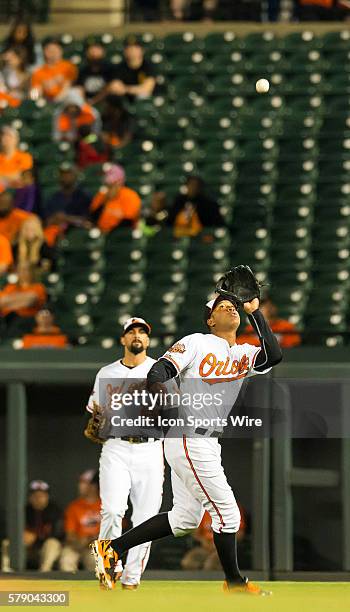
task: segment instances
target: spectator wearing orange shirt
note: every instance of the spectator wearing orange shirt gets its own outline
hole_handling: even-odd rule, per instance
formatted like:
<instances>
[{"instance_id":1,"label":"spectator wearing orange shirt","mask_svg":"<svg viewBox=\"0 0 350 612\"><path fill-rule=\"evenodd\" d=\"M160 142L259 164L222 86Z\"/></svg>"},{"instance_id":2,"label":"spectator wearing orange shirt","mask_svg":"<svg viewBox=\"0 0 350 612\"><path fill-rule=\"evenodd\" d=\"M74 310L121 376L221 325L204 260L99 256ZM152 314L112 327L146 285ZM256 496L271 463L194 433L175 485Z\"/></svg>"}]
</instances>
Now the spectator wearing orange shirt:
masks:
<instances>
[{"instance_id":1,"label":"spectator wearing orange shirt","mask_svg":"<svg viewBox=\"0 0 350 612\"><path fill-rule=\"evenodd\" d=\"M89 543L98 537L101 517L100 514L101 505L98 486L97 473L93 470L88 470L81 474L79 481L79 497L70 503L66 509L64 526L66 537L66 543L62 551L60 562L60 569L63 571L75 572L78 568L79 562L81 562L84 568L93 571L94 569L94 560L90 553Z\"/></svg>"},{"instance_id":2,"label":"spectator wearing orange shirt","mask_svg":"<svg viewBox=\"0 0 350 612\"><path fill-rule=\"evenodd\" d=\"M11 244L14 244L17 239L19 233L23 223L28 219L37 217L33 214L18 208L14 208L13 203L13 196L9 191L5 191L0 194L0 235L4 236L9 240Z\"/></svg>"},{"instance_id":3,"label":"spectator wearing orange shirt","mask_svg":"<svg viewBox=\"0 0 350 612\"><path fill-rule=\"evenodd\" d=\"M123 168L118 165L113 165L105 172L105 183L106 187L102 187L93 199L90 207L90 211L93 219L102 232L109 232L117 227L121 225L129 225L134 226L138 221L140 217L141 205L141 200L138 194L133 190L125 186L125 173Z\"/></svg>"},{"instance_id":4,"label":"spectator wearing orange shirt","mask_svg":"<svg viewBox=\"0 0 350 612\"><path fill-rule=\"evenodd\" d=\"M4 236L0 234L0 277L8 272L9 268L13 263L13 255L10 241Z\"/></svg>"},{"instance_id":5,"label":"spectator wearing orange shirt","mask_svg":"<svg viewBox=\"0 0 350 612\"><path fill-rule=\"evenodd\" d=\"M24 335L22 339L22 349L63 349L69 347L69 342L67 336L63 334L59 327L54 324L54 315L49 309L40 309L35 317L36 326L31 333Z\"/></svg>"},{"instance_id":6,"label":"spectator wearing orange shirt","mask_svg":"<svg viewBox=\"0 0 350 612\"><path fill-rule=\"evenodd\" d=\"M17 268L17 275L18 279L16 283L8 283L0 292L0 313L3 318L10 314L14 314L20 317L34 317L38 311L45 304L47 297L45 287L40 283L35 282L32 266L27 263L22 263Z\"/></svg>"},{"instance_id":7,"label":"spectator wearing orange shirt","mask_svg":"<svg viewBox=\"0 0 350 612\"><path fill-rule=\"evenodd\" d=\"M283 348L290 348L300 345L301 341L301 337L295 328L294 324L285 319L278 318L278 308L268 296L260 302L260 309L266 320L269 324L272 331L277 338L282 349ZM242 344L247 343L260 346L259 340L251 326L247 325L244 330L243 334L239 335L237 339L237 344Z\"/></svg>"},{"instance_id":8,"label":"spectator wearing orange shirt","mask_svg":"<svg viewBox=\"0 0 350 612\"><path fill-rule=\"evenodd\" d=\"M59 41L53 40L48 40L44 47L44 55L45 63L37 68L33 73L31 83L31 97L35 99L40 96L43 96L52 102L58 102L64 99L68 92L72 84L77 79L77 69L71 62L63 59L62 47Z\"/></svg>"},{"instance_id":9,"label":"spectator wearing orange shirt","mask_svg":"<svg viewBox=\"0 0 350 612\"><path fill-rule=\"evenodd\" d=\"M2 183L3 188L2 190L8 186L13 187L21 186L21 176L24 171L33 167L33 159L30 153L22 151L18 148L19 142L19 134L15 129L7 125L2 127L0 135L0 183Z\"/></svg>"},{"instance_id":10,"label":"spectator wearing orange shirt","mask_svg":"<svg viewBox=\"0 0 350 612\"><path fill-rule=\"evenodd\" d=\"M54 118L54 131L53 136L54 140L59 141L77 142L79 138L79 130L84 126L88 128L90 134L98 134L101 130L101 122L99 112L89 104L85 103L81 95L76 91L72 90L65 98L61 107L56 112Z\"/></svg>"}]
</instances>

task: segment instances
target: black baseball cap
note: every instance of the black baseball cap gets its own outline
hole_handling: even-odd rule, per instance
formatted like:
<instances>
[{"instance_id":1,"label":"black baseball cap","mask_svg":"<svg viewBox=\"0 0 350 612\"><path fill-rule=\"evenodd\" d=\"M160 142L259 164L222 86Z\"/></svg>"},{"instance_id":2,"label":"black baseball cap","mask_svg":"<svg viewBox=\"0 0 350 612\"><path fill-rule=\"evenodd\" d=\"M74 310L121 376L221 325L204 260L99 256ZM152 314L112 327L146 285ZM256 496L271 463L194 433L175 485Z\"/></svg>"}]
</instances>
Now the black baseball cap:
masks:
<instances>
[{"instance_id":1,"label":"black baseball cap","mask_svg":"<svg viewBox=\"0 0 350 612\"><path fill-rule=\"evenodd\" d=\"M216 297L208 302L207 303L205 307L204 317L204 321L205 325L207 325L207 321L218 304L222 301L229 301L236 307L237 311L239 306L234 300L229 297L221 295L217 295Z\"/></svg>"}]
</instances>

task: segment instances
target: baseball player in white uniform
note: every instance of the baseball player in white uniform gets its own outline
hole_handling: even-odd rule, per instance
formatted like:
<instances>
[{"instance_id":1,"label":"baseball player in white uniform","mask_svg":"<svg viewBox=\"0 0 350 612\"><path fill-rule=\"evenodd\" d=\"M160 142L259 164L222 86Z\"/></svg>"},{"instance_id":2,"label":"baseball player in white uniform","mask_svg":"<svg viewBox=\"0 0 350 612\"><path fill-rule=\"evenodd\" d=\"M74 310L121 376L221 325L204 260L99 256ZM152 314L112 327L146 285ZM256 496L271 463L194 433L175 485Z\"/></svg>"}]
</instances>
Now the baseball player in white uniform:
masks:
<instances>
[{"instance_id":1,"label":"baseball player in white uniform","mask_svg":"<svg viewBox=\"0 0 350 612\"><path fill-rule=\"evenodd\" d=\"M138 525L159 511L162 499L164 472L164 465L162 441L141 436L126 436L121 438L111 437L103 445L101 454L99 471L101 504L101 523L99 539L114 539L120 537L122 530L122 520L127 509L129 496L133 506L132 517L133 527ZM116 361L101 368L96 377L93 391L89 399L87 410L93 412L93 403L103 401L101 397L104 381L131 379L131 384L135 383L135 379L145 380L155 360L147 356L151 326L143 319L134 317L127 320L124 325L121 343L124 348L124 356ZM143 542L128 553L124 571L120 561L114 569L117 578L121 576L122 589L133 590L137 588L149 557L151 542Z\"/></svg>"},{"instance_id":2,"label":"baseball player in white uniform","mask_svg":"<svg viewBox=\"0 0 350 612\"><path fill-rule=\"evenodd\" d=\"M103 575L108 587L113 589L115 577L113 569L123 552L142 543L170 535L181 536L197 528L206 509L211 514L214 541L225 575L224 589L229 593L244 593L254 595L264 595L269 594L240 574L237 558L236 536L240 523L240 512L232 490L227 481L221 462L220 448L214 425L207 428L198 428L193 436L166 437L164 442L165 456L171 467L173 494L173 506L170 512L159 514L114 540L95 540L97 572ZM232 399L231 407L225 407L223 417L227 416L238 396L242 383L246 377L267 372L283 358L277 341L259 309L259 298L244 303L243 307L260 340L260 348L248 344L236 345L236 332L241 321L235 301L220 295L207 304L206 321L209 332L205 334L197 333L184 337L166 352L152 367L147 377L149 392L154 392L167 380L179 375L181 393L186 387L192 392L213 393L225 389Z\"/></svg>"}]
</instances>

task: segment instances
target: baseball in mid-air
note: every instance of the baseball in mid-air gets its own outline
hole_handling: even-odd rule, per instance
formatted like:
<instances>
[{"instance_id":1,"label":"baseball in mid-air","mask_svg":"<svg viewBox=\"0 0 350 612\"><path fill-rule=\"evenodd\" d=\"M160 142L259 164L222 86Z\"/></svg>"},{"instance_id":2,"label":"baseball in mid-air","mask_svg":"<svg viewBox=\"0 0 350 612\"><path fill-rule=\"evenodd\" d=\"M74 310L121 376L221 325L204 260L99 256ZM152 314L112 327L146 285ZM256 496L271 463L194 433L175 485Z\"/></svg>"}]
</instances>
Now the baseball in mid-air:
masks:
<instances>
[{"instance_id":1,"label":"baseball in mid-air","mask_svg":"<svg viewBox=\"0 0 350 612\"><path fill-rule=\"evenodd\" d=\"M269 81L263 77L256 82L256 91L261 94L263 93L267 93L269 91L270 85Z\"/></svg>"}]
</instances>

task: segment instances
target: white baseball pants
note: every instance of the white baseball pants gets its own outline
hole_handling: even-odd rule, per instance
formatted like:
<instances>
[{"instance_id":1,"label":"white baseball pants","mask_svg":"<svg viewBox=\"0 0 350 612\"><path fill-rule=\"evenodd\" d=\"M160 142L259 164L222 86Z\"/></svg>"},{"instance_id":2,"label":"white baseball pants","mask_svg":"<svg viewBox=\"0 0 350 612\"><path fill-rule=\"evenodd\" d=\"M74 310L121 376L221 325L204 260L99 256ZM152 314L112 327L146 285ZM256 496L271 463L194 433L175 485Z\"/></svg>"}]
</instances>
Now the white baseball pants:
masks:
<instances>
[{"instance_id":1,"label":"white baseball pants","mask_svg":"<svg viewBox=\"0 0 350 612\"><path fill-rule=\"evenodd\" d=\"M118 439L109 439L103 446L100 458L100 471L101 521L99 539L115 539L121 536L122 528L122 520L127 510L129 494L133 508L132 515L132 522L134 527L138 525L159 512L162 500L164 473L164 463L162 442L131 443ZM121 579L122 583L130 585L139 584L141 576L147 564L150 552L151 541L133 548L129 551Z\"/></svg>"},{"instance_id":2,"label":"white baseball pants","mask_svg":"<svg viewBox=\"0 0 350 612\"><path fill-rule=\"evenodd\" d=\"M188 438L184 435L183 438L166 438L164 442L165 457L171 468L173 495L173 507L168 515L170 526L175 536L181 536L197 528L200 523L205 510L211 515L213 532L221 532L234 533L238 531L240 524L240 512L232 490L227 481L221 462L221 447L216 438Z\"/></svg>"}]
</instances>

